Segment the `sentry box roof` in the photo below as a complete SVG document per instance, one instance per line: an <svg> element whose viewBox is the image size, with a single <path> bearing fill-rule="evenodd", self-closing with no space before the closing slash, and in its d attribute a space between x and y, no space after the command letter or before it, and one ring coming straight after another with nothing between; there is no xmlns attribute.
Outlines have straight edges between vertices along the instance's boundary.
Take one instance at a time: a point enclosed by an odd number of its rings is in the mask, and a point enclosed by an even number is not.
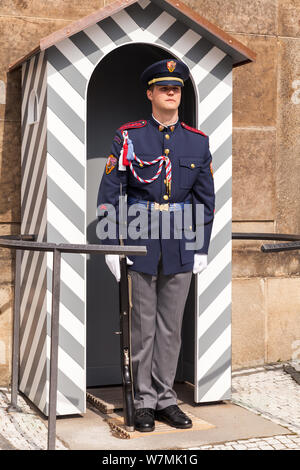
<svg viewBox="0 0 300 470"><path fill-rule="evenodd" d="M139 2L136 0L117 0L117 1L47 36L40 40L40 44L28 53L9 66L9 70L13 70L33 55L41 51L45 50L66 38L77 34L89 27L101 21L103 25L106 19L107 26L113 28L114 26L109 20L111 16L126 8L130 7L130 11L134 13L138 22L138 16L143 24L139 26L147 27L145 20L140 13L140 4L143 3L147 9L147 17L149 22L157 16L157 10L162 9L177 19L178 23L173 24L173 28L169 32L169 36L175 39L177 34L176 27L180 29L185 25L195 31L231 57L233 67L238 66L250 62L255 61L257 55L250 49L229 34L200 15L179 0L151 0L146 0Z"/></svg>

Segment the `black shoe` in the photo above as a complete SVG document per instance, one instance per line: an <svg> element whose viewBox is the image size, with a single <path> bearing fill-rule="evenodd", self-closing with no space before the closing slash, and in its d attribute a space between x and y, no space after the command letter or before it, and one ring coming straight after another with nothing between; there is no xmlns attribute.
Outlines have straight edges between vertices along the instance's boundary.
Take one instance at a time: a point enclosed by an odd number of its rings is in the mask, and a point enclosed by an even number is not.
<svg viewBox="0 0 300 470"><path fill-rule="evenodd" d="M135 410L135 428L137 431L144 432L149 432L153 431L155 427L154 414L154 409L150 408L140 408Z"/></svg>
<svg viewBox="0 0 300 470"><path fill-rule="evenodd" d="M190 418L176 405L171 405L163 409L155 411L155 419L162 421L168 424L173 427L177 428L186 429L192 427L192 422Z"/></svg>

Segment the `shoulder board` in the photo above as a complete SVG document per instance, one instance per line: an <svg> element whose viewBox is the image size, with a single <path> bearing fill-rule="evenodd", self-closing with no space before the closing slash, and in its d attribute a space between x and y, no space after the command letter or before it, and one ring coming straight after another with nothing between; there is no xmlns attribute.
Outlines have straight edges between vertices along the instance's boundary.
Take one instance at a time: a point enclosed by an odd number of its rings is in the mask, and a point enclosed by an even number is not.
<svg viewBox="0 0 300 470"><path fill-rule="evenodd" d="M119 128L120 129L117 129L122 131L128 129L139 128L144 127L147 123L147 121L145 120L138 120L140 121L135 121L126 123Z"/></svg>
<svg viewBox="0 0 300 470"><path fill-rule="evenodd" d="M192 132L200 134L206 137L208 136L201 131L195 128L189 126L183 122L181 122L181 124L183 128L188 130Z"/></svg>

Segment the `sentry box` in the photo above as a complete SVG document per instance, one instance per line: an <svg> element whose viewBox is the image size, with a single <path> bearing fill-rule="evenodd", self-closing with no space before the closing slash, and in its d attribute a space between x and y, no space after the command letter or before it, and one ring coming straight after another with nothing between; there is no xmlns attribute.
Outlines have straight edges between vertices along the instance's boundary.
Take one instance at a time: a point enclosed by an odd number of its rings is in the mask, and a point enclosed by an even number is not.
<svg viewBox="0 0 300 470"><path fill-rule="evenodd" d="M140 73L151 63L166 58L180 59L190 67L191 75L184 88L180 116L181 120L204 131L209 137L213 162L216 196L216 209L207 269L193 279L185 311L182 334L183 339L176 379L194 384L194 399L196 403L231 399L231 260L232 84L232 68L255 60L255 53L218 27L212 24L178 0L119 0L114 3L42 39L38 47L9 67L22 67L22 137L21 234L36 234L38 241L58 243L99 243L96 234L96 204L98 187L115 130L125 122L147 118L151 109L139 80ZM87 387L121 384L119 337L114 333L119 329L118 286L105 264L104 257L88 255L62 254L58 374L58 392L57 415L85 413ZM52 253L25 251L22 258L21 277L20 374L19 388L44 414L48 415L52 261Z"/></svg>

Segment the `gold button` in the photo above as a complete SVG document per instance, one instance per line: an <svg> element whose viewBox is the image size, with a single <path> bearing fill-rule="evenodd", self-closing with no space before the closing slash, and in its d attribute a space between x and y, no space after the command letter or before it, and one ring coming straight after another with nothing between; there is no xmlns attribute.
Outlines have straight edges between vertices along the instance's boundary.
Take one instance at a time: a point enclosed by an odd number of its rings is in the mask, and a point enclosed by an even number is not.
<svg viewBox="0 0 300 470"><path fill-rule="evenodd" d="M166 134L165 137L168 141L170 138L169 134Z"/></svg>
<svg viewBox="0 0 300 470"><path fill-rule="evenodd" d="M165 149L164 151L165 155L168 155L170 151L169 149Z"/></svg>
<svg viewBox="0 0 300 470"><path fill-rule="evenodd" d="M173 132L175 128L175 126L170 126L170 130Z"/></svg>
<svg viewBox="0 0 300 470"><path fill-rule="evenodd" d="M191 168L195 168L195 164L193 162L191 165Z"/></svg>
<svg viewBox="0 0 300 470"><path fill-rule="evenodd" d="M143 167L143 163L139 163L139 166L142 167Z"/></svg>
<svg viewBox="0 0 300 470"><path fill-rule="evenodd" d="M163 131L164 130L164 126L163 125L159 125L159 131Z"/></svg>
<svg viewBox="0 0 300 470"><path fill-rule="evenodd" d="M170 198L166 195L164 195L163 198L164 200L168 200Z"/></svg>

